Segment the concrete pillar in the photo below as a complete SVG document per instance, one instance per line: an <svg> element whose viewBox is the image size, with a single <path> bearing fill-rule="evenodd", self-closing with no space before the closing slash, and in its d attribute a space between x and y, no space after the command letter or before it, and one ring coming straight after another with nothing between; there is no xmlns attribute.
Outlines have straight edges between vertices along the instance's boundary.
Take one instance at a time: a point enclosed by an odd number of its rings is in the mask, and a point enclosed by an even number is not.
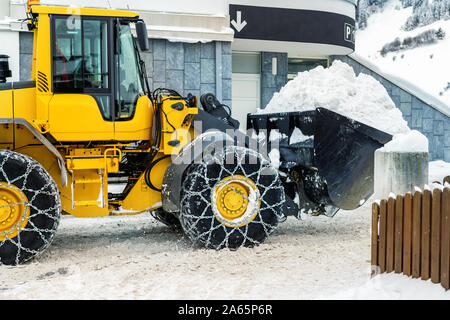
<svg viewBox="0 0 450 320"><path fill-rule="evenodd" d="M378 150L375 152L374 177L374 197L377 199L387 199L390 193L398 195L402 195L409 192L414 193L416 186L423 190L424 186L428 183L428 160L429 154L425 152L421 153L391 152L386 152Z"/></svg>

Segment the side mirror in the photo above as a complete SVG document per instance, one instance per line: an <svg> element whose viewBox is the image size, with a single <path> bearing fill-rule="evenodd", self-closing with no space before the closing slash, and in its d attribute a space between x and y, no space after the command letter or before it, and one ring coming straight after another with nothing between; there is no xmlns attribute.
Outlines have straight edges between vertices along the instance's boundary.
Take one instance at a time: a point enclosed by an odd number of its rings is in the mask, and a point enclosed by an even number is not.
<svg viewBox="0 0 450 320"><path fill-rule="evenodd" d="M150 49L149 41L148 37L147 28L145 22L141 21L137 21L135 25L136 29L137 38L141 51L149 51Z"/></svg>

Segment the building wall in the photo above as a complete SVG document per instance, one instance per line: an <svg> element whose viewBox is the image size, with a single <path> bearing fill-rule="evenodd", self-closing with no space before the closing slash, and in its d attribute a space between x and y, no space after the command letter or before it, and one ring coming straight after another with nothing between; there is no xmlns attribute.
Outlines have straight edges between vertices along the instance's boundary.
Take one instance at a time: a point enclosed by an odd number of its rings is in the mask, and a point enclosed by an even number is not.
<svg viewBox="0 0 450 320"><path fill-rule="evenodd" d="M331 60L340 60L352 66L356 74L364 73L372 76L380 82L385 88L397 107L401 110L404 118L407 121L410 128L421 132L429 139L429 151L431 160L443 160L450 163L450 117L433 108L430 105L404 90L388 80L347 56L334 56Z"/></svg>
<svg viewBox="0 0 450 320"><path fill-rule="evenodd" d="M214 93L221 102L231 107L232 91L231 84L232 80L231 43L217 41L205 43L192 43L172 42L162 39L150 39L150 51L141 53L147 68L147 75L151 89L162 88L170 88L185 96L189 93L198 96L207 93Z"/></svg>
<svg viewBox="0 0 450 320"><path fill-rule="evenodd" d="M20 65L20 69L19 73L20 81L24 81L31 80L32 65L33 51L33 32L19 32L19 49Z"/></svg>
<svg viewBox="0 0 450 320"><path fill-rule="evenodd" d="M288 53L261 52L261 108L265 108L272 98L275 93L280 91L283 86L287 83L288 79ZM277 71L275 76L273 73L272 64L273 58L277 58Z"/></svg>

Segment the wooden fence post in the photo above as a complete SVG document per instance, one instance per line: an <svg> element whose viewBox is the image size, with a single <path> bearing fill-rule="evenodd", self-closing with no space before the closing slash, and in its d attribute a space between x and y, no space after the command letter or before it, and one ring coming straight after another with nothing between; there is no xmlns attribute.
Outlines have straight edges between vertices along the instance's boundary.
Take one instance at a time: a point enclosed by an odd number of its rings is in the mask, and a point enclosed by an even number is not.
<svg viewBox="0 0 450 320"><path fill-rule="evenodd" d="M394 264L394 269L396 273L402 273L403 238L403 198L401 195L397 195L395 206L395 240L394 238L395 244L394 249L395 253Z"/></svg>
<svg viewBox="0 0 450 320"><path fill-rule="evenodd" d="M441 244L441 191L438 189L434 189L433 192L431 215L431 265L430 269L431 277L431 281L436 284L440 282L440 266Z"/></svg>
<svg viewBox="0 0 450 320"><path fill-rule="evenodd" d="M386 248L386 273L390 273L394 271L394 252L395 222L395 198L389 198L387 206L387 213Z"/></svg>
<svg viewBox="0 0 450 320"><path fill-rule="evenodd" d="M379 240L378 230L379 226L379 215L380 209L378 204L377 203L373 203L372 208L372 227L371 250L371 262L372 272L371 274L372 276L377 274L379 266L378 256Z"/></svg>
<svg viewBox="0 0 450 320"><path fill-rule="evenodd" d="M379 234L379 242L378 259L378 263L380 270L381 273L384 273L386 270L386 235L387 205L387 201L385 200L381 200L380 203L380 211Z"/></svg>
<svg viewBox="0 0 450 320"><path fill-rule="evenodd" d="M428 190L424 190L422 197L422 225L421 246L422 250L421 251L421 280L428 280L430 277L430 242L431 220L431 192Z"/></svg>
<svg viewBox="0 0 450 320"><path fill-rule="evenodd" d="M411 257L412 235L412 195L409 193L407 193L404 198L404 217L403 240L403 273L408 276L411 276L411 261L412 261Z"/></svg>
<svg viewBox="0 0 450 320"><path fill-rule="evenodd" d="M420 277L420 267L421 257L420 253L421 249L421 198L422 194L419 192L415 192L413 199L413 207L412 240L412 275L415 279Z"/></svg>
<svg viewBox="0 0 450 320"><path fill-rule="evenodd" d="M441 207L442 217L442 234L441 238L442 242L441 259L441 283L446 290L450 290L450 278L449 280L450 272L450 188L445 188L442 194L442 203Z"/></svg>

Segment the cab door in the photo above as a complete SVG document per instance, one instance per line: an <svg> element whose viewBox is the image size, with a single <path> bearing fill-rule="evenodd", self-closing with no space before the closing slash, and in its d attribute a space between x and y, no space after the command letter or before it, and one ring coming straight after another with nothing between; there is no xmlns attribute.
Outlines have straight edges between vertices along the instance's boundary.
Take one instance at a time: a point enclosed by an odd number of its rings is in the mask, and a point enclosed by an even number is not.
<svg viewBox="0 0 450 320"><path fill-rule="evenodd" d="M52 86L54 94L49 103L49 131L57 141L109 141L114 139L113 94L113 89L112 36L112 20L108 18L53 15L51 19L52 39Z"/></svg>
<svg viewBox="0 0 450 320"><path fill-rule="evenodd" d="M115 29L116 35L116 53L115 57L116 63L116 79L117 87L116 91L115 116L115 141L130 141L149 140L150 138L153 119L153 108L149 99L144 93L140 67L138 61L138 51L136 43L133 37L129 23L126 22L116 21Z"/></svg>

